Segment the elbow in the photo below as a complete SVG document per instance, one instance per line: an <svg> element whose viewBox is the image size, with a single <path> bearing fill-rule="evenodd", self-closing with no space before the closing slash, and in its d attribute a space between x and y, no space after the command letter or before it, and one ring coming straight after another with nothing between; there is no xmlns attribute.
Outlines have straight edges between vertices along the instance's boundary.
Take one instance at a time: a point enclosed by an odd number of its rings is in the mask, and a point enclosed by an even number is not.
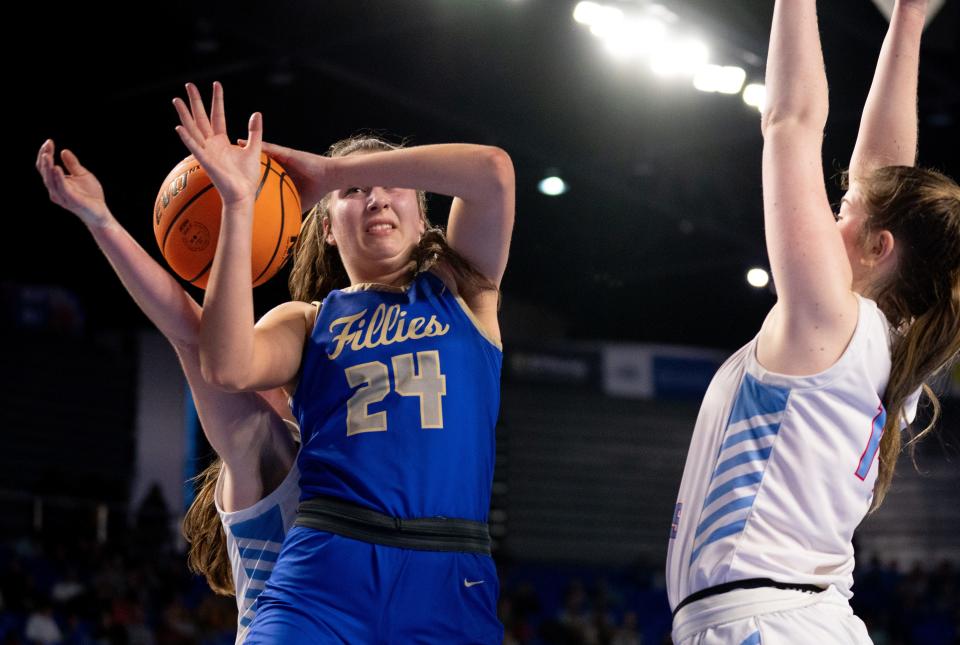
<svg viewBox="0 0 960 645"><path fill-rule="evenodd" d="M823 133L826 123L828 113L827 108L807 107L798 109L788 106L784 107L772 106L767 106L761 117L761 132L765 138L778 129L796 129L812 131Z"/></svg>
<svg viewBox="0 0 960 645"><path fill-rule="evenodd" d="M485 173L491 180L493 190L502 193L513 192L515 181L514 165L508 153L499 147L491 146L483 146L482 151Z"/></svg>
<svg viewBox="0 0 960 645"><path fill-rule="evenodd" d="M209 359L205 360L201 354L200 368L203 379L210 385L222 391L230 393L235 393L247 391L244 381L239 376L235 370L226 369L222 366L212 365Z"/></svg>
<svg viewBox="0 0 960 645"><path fill-rule="evenodd" d="M795 129L812 130L822 133L827 124L827 115L829 108L825 100L821 106L818 102L798 105L794 103L780 104L770 104L765 107L760 117L760 131L764 137L775 130L784 127Z"/></svg>

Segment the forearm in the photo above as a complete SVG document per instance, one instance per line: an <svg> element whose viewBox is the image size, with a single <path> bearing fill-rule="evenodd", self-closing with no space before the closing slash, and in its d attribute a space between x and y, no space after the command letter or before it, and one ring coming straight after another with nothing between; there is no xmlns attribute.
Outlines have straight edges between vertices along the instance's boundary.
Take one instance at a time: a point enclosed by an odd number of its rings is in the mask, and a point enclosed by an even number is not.
<svg viewBox="0 0 960 645"><path fill-rule="evenodd" d="M828 90L818 30L815 0L778 0L775 5L766 70L766 104L761 122L764 133L770 127L784 122L797 123L805 127L822 130L825 124L828 111Z"/></svg>
<svg viewBox="0 0 960 645"><path fill-rule="evenodd" d="M341 157L333 159L330 166L330 184L336 187L374 185L413 188L460 198L467 203L487 200L512 186L512 165L506 153L496 147L468 144L439 144L407 148L399 150Z"/></svg>
<svg viewBox="0 0 960 645"><path fill-rule="evenodd" d="M270 425L272 416L276 416L265 401L256 392L228 393L206 382L201 373L199 351L196 346L174 345L190 389L205 435L211 446L224 461L232 465L243 465L243 458L258 455L258 442L265 440L265 431ZM256 473L256 464L250 464L249 472Z"/></svg>
<svg viewBox="0 0 960 645"><path fill-rule="evenodd" d="M224 208L217 248L204 300L203 314L200 326L200 360L204 377L213 384L232 388L239 388L252 361L254 345L254 318L251 279L251 246L253 215L253 200Z"/></svg>
<svg viewBox="0 0 960 645"><path fill-rule="evenodd" d="M196 344L199 340L200 307L184 290L177 281L146 252L110 214L103 224L95 224L88 227L97 244L108 260L128 292L150 321L174 344Z"/></svg>
<svg viewBox="0 0 960 645"><path fill-rule="evenodd" d="M911 166L915 163L917 144L917 91L920 44L925 16L925 2L897 2L882 48L861 121L857 140L850 163L850 172L854 180L876 168L888 165L904 165Z"/></svg>

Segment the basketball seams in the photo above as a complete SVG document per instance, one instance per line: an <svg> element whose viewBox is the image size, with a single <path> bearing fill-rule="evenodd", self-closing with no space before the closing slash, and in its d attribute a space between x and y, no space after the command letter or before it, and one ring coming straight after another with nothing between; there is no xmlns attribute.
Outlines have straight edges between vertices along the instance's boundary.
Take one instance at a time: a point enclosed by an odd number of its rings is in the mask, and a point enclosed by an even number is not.
<svg viewBox="0 0 960 645"><path fill-rule="evenodd" d="M276 162L268 157L261 161L261 176L256 189L255 204L259 204L261 195L266 190L264 198L273 203L268 209L273 209L273 224L267 226L266 235L261 235L259 249L251 259L261 267L253 283L255 287L268 275L273 276L284 262L275 267L283 249L289 248L283 242L296 231L292 229L294 216L286 217L286 208L295 208L299 202L299 195L291 178ZM173 212L161 213L161 217L166 214L164 225L155 227L161 252L170 267L185 281L200 288L206 288L206 282L213 263L213 254L199 271L196 267L196 260L204 261L203 255L197 255L186 239L181 241L179 237L170 238L174 228L182 227L180 223L191 222L191 231L193 224L210 226L211 221L209 204L198 203L198 200L216 198L216 192L209 194L210 189L215 188L211 182L197 189L196 193L188 196L185 203ZM269 247L269 235L276 230L273 248ZM265 264L255 261L269 253L269 258ZM216 242L214 238L211 252L215 254ZM272 190L279 190L279 195L272 194ZM184 276L183 269L191 272ZM164 188L170 182L165 179Z"/></svg>

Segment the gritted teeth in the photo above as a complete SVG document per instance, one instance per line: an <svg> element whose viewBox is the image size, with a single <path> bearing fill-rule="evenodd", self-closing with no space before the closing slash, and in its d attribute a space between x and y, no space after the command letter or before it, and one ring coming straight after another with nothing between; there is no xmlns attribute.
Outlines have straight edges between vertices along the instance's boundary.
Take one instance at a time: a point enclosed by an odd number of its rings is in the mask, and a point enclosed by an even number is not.
<svg viewBox="0 0 960 645"><path fill-rule="evenodd" d="M366 232L378 232L383 231L392 230L396 228L393 224L387 223L378 223L367 227Z"/></svg>

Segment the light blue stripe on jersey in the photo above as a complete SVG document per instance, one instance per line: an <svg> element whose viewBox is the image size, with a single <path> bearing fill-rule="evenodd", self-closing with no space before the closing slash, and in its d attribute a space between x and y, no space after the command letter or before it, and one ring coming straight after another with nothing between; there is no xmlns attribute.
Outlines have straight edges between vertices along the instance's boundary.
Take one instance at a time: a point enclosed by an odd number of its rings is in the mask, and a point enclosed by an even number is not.
<svg viewBox="0 0 960 645"><path fill-rule="evenodd" d="M250 540L282 543L285 535L282 512L279 505L274 505L271 509L251 519L230 525L230 530L235 538Z"/></svg>
<svg viewBox="0 0 960 645"><path fill-rule="evenodd" d="M708 544L740 532L744 529L772 450L772 441L779 431L790 390L761 383L749 374L745 374L738 390L725 431L695 534L694 548L690 558L691 565ZM708 512L709 506L736 489L741 493L736 499L726 501L723 505ZM725 473L749 464L751 472L737 474L725 479ZM729 522L707 534L709 529L722 520Z"/></svg>
<svg viewBox="0 0 960 645"><path fill-rule="evenodd" d="M268 580L272 572L273 566L267 569L261 569L245 568L248 577L252 580L259 580L264 581Z"/></svg>
<svg viewBox="0 0 960 645"><path fill-rule="evenodd" d="M749 374L745 374L736 398L728 423L728 427L739 422L756 416L773 414L781 412L785 409L790 390L783 388L761 383Z"/></svg>
<svg viewBox="0 0 960 645"><path fill-rule="evenodd" d="M777 422L778 423L748 428L748 429L728 436L721 447L721 452L725 450L731 446L741 442L750 440L755 441L763 437L777 434L781 423Z"/></svg>
<svg viewBox="0 0 960 645"><path fill-rule="evenodd" d="M744 519L719 528L713 532L696 548L691 556L691 563L696 558L704 547L722 538L740 533L746 525L746 519Z"/></svg>
<svg viewBox="0 0 960 645"><path fill-rule="evenodd" d="M734 511L750 507L756 496L749 496L736 499L718 509L702 521L696 530L695 537L699 537L704 531L715 523L720 518Z"/></svg>
<svg viewBox="0 0 960 645"><path fill-rule="evenodd" d="M705 507L725 494L735 489L757 484L761 481L763 474L762 470L740 476L727 481L723 484L715 488L708 496L704 505Z"/></svg>
<svg viewBox="0 0 960 645"><path fill-rule="evenodd" d="M265 544L244 546L238 540L238 549L242 559L256 559L274 562L278 559L281 543L270 542Z"/></svg>
<svg viewBox="0 0 960 645"><path fill-rule="evenodd" d="M761 636L759 631L756 631L745 639L740 645L760 645L762 641L761 640Z"/></svg>
<svg viewBox="0 0 960 645"><path fill-rule="evenodd" d="M270 576L280 552L285 534L282 511L279 505L274 505L272 508L250 519L230 525L229 529L234 538L247 579L241 604L242 608L239 625L244 628L252 622L257 612L257 599L263 589L264 583Z"/></svg>
<svg viewBox="0 0 960 645"><path fill-rule="evenodd" d="M767 447L760 450L747 450L721 462L717 467L713 475L713 479L724 472L731 469L749 462L758 461L764 461L769 457L772 447Z"/></svg>

